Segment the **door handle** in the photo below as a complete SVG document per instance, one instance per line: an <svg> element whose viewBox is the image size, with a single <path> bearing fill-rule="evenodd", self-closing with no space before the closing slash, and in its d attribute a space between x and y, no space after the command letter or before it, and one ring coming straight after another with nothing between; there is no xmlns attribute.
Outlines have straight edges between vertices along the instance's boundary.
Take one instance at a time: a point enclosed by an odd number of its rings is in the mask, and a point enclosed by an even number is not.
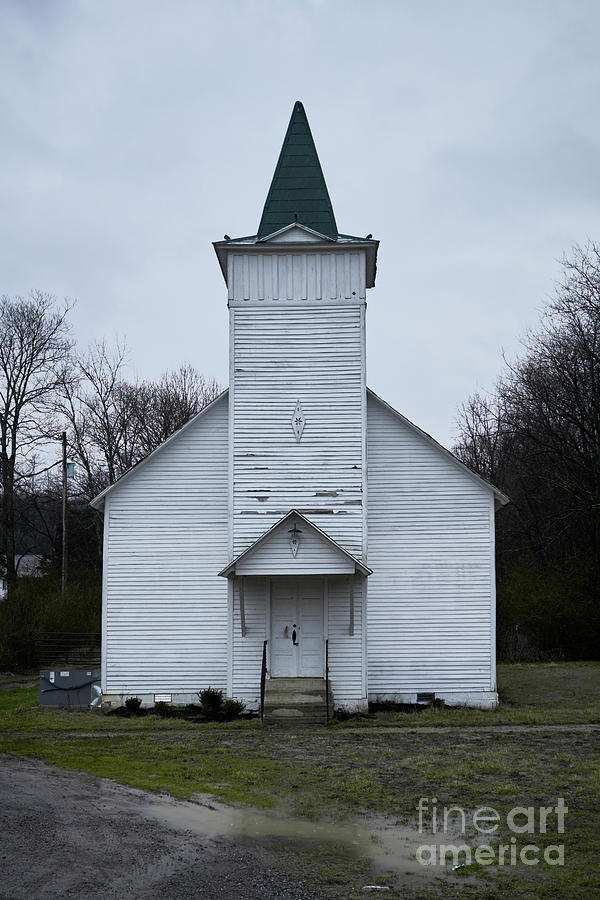
<svg viewBox="0 0 600 900"><path fill-rule="evenodd" d="M296 639L297 635L296 629L294 627L292 634L292 640L295 647L296 645L297 647L298 643Z"/></svg>

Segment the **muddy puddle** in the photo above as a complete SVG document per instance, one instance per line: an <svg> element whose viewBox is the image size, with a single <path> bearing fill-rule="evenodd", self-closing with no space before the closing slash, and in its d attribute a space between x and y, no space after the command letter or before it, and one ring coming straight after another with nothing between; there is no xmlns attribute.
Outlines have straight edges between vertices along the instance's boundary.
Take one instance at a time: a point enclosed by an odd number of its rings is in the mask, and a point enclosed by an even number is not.
<svg viewBox="0 0 600 900"><path fill-rule="evenodd" d="M282 816L252 808L234 808L204 797L192 802L181 802L163 797L140 808L142 815L178 830L191 832L206 839L231 839L239 843L254 844L268 847L284 842L298 850L313 852L326 845L342 855L367 860L379 874L392 873L429 879L450 872L446 867L423 867L415 857L418 846L447 843L449 835L419 834L417 830L389 819L365 817L348 823L315 822Z"/></svg>

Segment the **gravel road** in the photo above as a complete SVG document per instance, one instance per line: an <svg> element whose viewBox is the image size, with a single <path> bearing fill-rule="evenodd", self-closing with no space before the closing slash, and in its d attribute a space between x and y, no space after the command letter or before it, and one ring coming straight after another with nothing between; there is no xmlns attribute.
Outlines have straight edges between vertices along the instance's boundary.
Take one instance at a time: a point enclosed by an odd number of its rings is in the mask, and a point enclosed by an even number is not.
<svg viewBox="0 0 600 900"><path fill-rule="evenodd" d="M226 898L230 900L323 900L331 895L311 890L281 865L282 856L274 847L246 846L227 838L206 836L160 821L160 803L168 803L172 811L173 802L88 775L70 773L36 761L0 755L0 824L2 839L0 854L0 900L44 900L48 898L76 898L80 900L123 898L173 900ZM149 817L142 812L151 804L155 815Z"/></svg>

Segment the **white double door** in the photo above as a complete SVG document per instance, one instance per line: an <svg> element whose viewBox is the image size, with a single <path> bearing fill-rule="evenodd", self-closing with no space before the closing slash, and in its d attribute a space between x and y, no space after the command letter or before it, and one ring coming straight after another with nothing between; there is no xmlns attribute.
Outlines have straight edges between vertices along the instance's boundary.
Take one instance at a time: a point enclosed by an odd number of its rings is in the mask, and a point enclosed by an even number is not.
<svg viewBox="0 0 600 900"><path fill-rule="evenodd" d="M323 579L306 576L295 578L273 578L271 585L271 650L270 671L271 677L324 677L324 588Z"/></svg>

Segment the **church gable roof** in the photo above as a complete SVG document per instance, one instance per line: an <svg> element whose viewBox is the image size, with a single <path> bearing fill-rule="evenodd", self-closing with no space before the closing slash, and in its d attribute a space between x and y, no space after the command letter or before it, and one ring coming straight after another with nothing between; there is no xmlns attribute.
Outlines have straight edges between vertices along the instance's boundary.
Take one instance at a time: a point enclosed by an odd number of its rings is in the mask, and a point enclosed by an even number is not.
<svg viewBox="0 0 600 900"><path fill-rule="evenodd" d="M199 422L207 417L209 413L223 401L228 402L229 390L225 389L183 425L146 456L126 471L112 484L108 486L90 501L89 505L98 510L102 510L106 496L143 470L152 461L168 447L175 443Z"/></svg>
<svg viewBox="0 0 600 900"><path fill-rule="evenodd" d="M313 242L320 243L324 241L332 243L333 239L317 232L313 229L298 222L294 222L286 226L271 234L259 239L259 243L294 243L298 242L307 243Z"/></svg>
<svg viewBox="0 0 600 900"><path fill-rule="evenodd" d="M378 404L427 444L445 459L450 462L470 478L493 494L497 507L505 506L510 502L510 498L488 481L474 472L453 453L399 412L369 388L367 388L367 395L370 400Z"/></svg>
<svg viewBox="0 0 600 900"><path fill-rule="evenodd" d="M452 453L386 402L373 391L367 387L367 396L386 409L401 422L419 436L438 452L462 470L465 474L489 490L493 492L498 506L503 506L510 502L509 498L496 487L475 473ZM196 423L205 418L206 414L218 404L228 399L228 389L225 389L222 393L191 419L150 454L126 472L113 484L106 488L91 501L90 505L98 510L102 509L105 497L116 488L143 469L149 461L153 459L167 446L176 441ZM296 511L292 510L272 528L281 524L287 516L295 514L306 521L309 525L334 545L343 553L348 553L316 526ZM257 544L267 537L273 529L258 539ZM251 546L238 559L250 551L255 545ZM359 566L364 565L356 560ZM351 555L347 554L350 558L355 559Z"/></svg>
<svg viewBox="0 0 600 900"><path fill-rule="evenodd" d="M297 510L293 509L285 515L222 570L219 575L225 577L236 574L241 575L278 574L282 575L305 574L355 574L371 575L371 570ZM298 540L294 554L290 542L291 536L296 536Z"/></svg>
<svg viewBox="0 0 600 900"><path fill-rule="evenodd" d="M304 107L298 100L294 106L275 171L267 197L258 230L258 239L274 233L296 221L329 238L337 240L338 231L333 209Z"/></svg>

